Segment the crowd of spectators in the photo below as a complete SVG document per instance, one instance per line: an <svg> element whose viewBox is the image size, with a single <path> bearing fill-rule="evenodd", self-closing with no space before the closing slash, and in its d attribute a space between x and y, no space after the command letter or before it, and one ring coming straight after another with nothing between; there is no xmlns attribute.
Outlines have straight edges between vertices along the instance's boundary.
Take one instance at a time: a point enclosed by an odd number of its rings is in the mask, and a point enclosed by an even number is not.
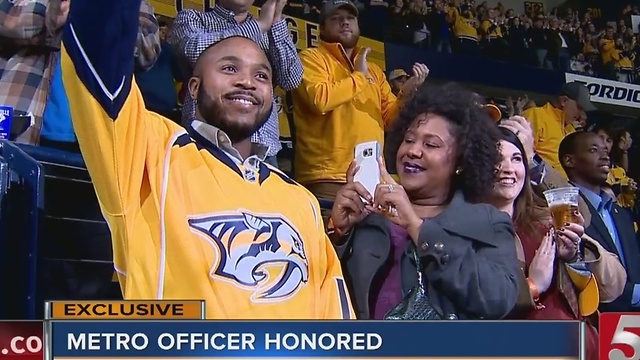
<svg viewBox="0 0 640 360"><path fill-rule="evenodd" d="M554 9L548 14L541 10L524 14L514 9L507 9L502 4L477 3L473 0L455 0L451 1L435 0L397 0L389 6L391 40L431 49L441 52L479 52L497 60L510 61L532 66L599 77L631 83L638 83L638 63L636 59L640 53L638 29L632 27L632 15L640 15L638 5L629 5L621 10L619 21L603 22L593 18L590 12L581 13L570 8Z"/></svg>

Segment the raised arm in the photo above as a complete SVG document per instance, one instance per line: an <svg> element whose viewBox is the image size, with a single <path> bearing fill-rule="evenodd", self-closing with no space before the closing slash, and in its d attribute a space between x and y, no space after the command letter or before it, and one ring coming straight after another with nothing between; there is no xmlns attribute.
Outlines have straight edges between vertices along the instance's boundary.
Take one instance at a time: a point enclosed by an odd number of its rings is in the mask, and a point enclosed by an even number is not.
<svg viewBox="0 0 640 360"><path fill-rule="evenodd" d="M69 101L72 121L85 162L95 188L102 212L111 229L114 253L114 265L118 272L121 286L126 297L132 294L147 298L156 296L157 268L139 265L140 254L157 245L129 242L133 231L127 221L136 215L139 208L143 178L150 182L157 181L153 171L161 171L166 166L165 155L176 137L184 133L178 126L154 113L147 112L140 92L133 80L134 62L134 52L139 26L140 0L72 0L69 21L63 35L63 46L61 60L63 82Z"/></svg>
<svg viewBox="0 0 640 360"><path fill-rule="evenodd" d="M139 89L132 80L134 65L134 52L139 26L140 0L72 0L69 21L63 35L62 68L64 86L70 101L71 116L80 147L103 210L108 220L120 217L139 200L139 193L146 160L151 156L161 156L171 133L175 130L168 121L146 111Z"/></svg>
<svg viewBox="0 0 640 360"><path fill-rule="evenodd" d="M40 0L24 1L0 0L0 48L32 46L49 48L53 50L59 49L62 31L69 9L69 0Z"/></svg>
<svg viewBox="0 0 640 360"><path fill-rule="evenodd" d="M274 23L271 29L268 33L269 43L269 47L268 54L272 65L274 69L276 84L286 91L292 90L298 87L302 80L303 68L294 43L293 42L286 21L283 19Z"/></svg>

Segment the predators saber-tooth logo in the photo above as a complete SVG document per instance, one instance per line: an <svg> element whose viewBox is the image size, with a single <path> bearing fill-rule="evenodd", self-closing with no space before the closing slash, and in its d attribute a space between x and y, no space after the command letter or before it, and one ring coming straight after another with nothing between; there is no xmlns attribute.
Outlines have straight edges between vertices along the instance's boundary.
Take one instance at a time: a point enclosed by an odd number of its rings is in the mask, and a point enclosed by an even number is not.
<svg viewBox="0 0 640 360"><path fill-rule="evenodd" d="M216 249L219 256L210 271L210 277L228 281L243 289L252 291L251 300L255 302L274 302L286 300L293 295L308 281L309 273L308 261L300 234L282 215L275 214L265 215L255 215L243 210L236 213L215 214L201 218L193 218L189 220L190 226L202 234Z"/></svg>

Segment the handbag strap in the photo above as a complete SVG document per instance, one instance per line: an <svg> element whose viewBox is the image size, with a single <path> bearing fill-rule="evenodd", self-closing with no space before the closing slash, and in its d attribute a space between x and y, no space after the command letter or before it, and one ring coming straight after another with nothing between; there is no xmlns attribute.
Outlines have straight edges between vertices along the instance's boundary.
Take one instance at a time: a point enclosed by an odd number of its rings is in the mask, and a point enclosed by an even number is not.
<svg viewBox="0 0 640 360"><path fill-rule="evenodd" d="M413 259L416 265L417 271L418 282L421 287L426 290L426 286L424 278L422 262L418 254L418 250L413 247L412 252Z"/></svg>

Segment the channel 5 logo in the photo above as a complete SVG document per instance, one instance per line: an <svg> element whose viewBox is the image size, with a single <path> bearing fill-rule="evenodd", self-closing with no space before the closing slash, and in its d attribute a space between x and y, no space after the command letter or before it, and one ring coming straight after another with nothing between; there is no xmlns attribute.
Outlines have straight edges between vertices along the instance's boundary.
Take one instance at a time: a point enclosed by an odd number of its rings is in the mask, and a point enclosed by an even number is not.
<svg viewBox="0 0 640 360"><path fill-rule="evenodd" d="M604 313L600 315L599 325L600 323L600 354L599 359L606 360L636 360L640 359L640 313Z"/></svg>

